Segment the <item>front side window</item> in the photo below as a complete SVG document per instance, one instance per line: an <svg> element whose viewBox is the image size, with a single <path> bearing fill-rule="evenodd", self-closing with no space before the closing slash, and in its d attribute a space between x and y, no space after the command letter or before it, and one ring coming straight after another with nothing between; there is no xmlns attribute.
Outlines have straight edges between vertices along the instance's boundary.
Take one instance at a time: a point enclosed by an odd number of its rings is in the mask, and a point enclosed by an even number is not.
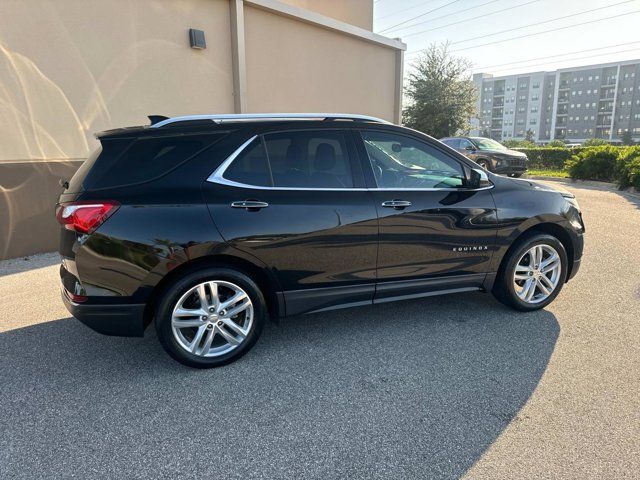
<svg viewBox="0 0 640 480"><path fill-rule="evenodd" d="M436 148L407 136L383 132L365 131L362 135L378 188L403 189L453 188L462 187L464 176L462 166L455 160Z"/></svg>

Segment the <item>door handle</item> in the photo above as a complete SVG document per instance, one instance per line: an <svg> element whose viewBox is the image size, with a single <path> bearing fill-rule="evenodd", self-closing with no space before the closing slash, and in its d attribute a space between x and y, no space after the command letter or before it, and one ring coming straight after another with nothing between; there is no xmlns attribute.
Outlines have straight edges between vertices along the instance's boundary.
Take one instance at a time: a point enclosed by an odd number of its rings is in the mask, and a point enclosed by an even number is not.
<svg viewBox="0 0 640 480"><path fill-rule="evenodd" d="M401 210L412 205L412 203L408 201L400 200L389 200L391 201L386 201L382 203L382 207L393 208L399 210Z"/></svg>
<svg viewBox="0 0 640 480"><path fill-rule="evenodd" d="M231 208L243 208L249 211L257 211L261 209L269 206L269 204L265 202L253 200L247 200L243 201L235 201L231 203Z"/></svg>

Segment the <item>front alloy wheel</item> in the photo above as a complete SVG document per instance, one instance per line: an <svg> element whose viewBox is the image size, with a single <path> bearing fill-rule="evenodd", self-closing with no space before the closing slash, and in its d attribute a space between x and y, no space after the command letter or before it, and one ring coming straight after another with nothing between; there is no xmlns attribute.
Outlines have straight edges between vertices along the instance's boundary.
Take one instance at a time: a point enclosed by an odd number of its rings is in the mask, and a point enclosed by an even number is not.
<svg viewBox="0 0 640 480"><path fill-rule="evenodd" d="M557 251L551 245L540 244L531 248L521 256L516 265L513 276L514 289L519 298L525 303L534 304L542 302L548 298L555 290L559 283L561 271L561 264L560 257Z"/></svg>
<svg viewBox="0 0 640 480"><path fill-rule="evenodd" d="M531 233L512 246L503 260L493 287L493 293L499 301L518 310L525 311L531 311L543 308L554 300L562 288L567 276L568 262L566 250L563 245L555 236L539 233Z"/></svg>

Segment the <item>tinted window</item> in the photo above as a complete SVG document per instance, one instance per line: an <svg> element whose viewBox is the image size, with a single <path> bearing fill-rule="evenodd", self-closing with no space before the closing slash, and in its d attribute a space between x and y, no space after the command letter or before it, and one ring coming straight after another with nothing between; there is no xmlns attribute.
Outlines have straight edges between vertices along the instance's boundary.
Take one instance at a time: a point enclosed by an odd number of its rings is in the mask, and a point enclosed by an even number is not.
<svg viewBox="0 0 640 480"><path fill-rule="evenodd" d="M456 149L460 148L460 139L447 139L443 141L445 142L444 143L451 147Z"/></svg>
<svg viewBox="0 0 640 480"><path fill-rule="evenodd" d="M473 144L470 141L466 139L461 139L460 142L459 148L464 150L465 149L468 147L471 147L475 148Z"/></svg>
<svg viewBox="0 0 640 480"><path fill-rule="evenodd" d="M84 181L85 188L109 188L124 185L140 183L152 180L169 172L215 141L220 136L214 135L188 135L190 136L155 138L144 138L133 141L129 140L105 139L101 155L93 163Z"/></svg>
<svg viewBox="0 0 640 480"><path fill-rule="evenodd" d="M272 183L267 160L262 143L259 138L249 145L249 147L242 152L226 170L223 177L229 180L248 185L263 186L272 186Z"/></svg>
<svg viewBox="0 0 640 480"><path fill-rule="evenodd" d="M347 150L343 133L339 131L300 131L271 134L264 136L275 187L328 188L346 188L353 187L353 179Z"/></svg>
<svg viewBox="0 0 640 480"><path fill-rule="evenodd" d="M455 160L439 150L427 144L409 137L381 132L368 131L362 134L378 187L383 188L405 189L412 188L453 188L462 186L464 176L462 166Z"/></svg>

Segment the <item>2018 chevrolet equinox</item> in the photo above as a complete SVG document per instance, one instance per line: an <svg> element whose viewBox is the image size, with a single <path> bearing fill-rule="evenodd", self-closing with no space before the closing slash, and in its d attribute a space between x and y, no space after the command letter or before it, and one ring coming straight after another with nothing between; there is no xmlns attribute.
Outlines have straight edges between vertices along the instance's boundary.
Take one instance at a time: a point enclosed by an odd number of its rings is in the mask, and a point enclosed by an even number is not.
<svg viewBox="0 0 640 480"><path fill-rule="evenodd" d="M485 171L457 151L424 134L371 117L341 114L247 114L174 117L151 116L151 125L111 130L97 135L101 145L64 186L55 212L62 229L60 239L62 299L73 316L100 333L139 337L152 321L163 346L174 359L192 367L216 367L238 359L254 345L266 319L455 292L490 291L502 302L522 312L546 307L578 270L583 249L584 224L575 196L535 182L501 177Z"/></svg>

